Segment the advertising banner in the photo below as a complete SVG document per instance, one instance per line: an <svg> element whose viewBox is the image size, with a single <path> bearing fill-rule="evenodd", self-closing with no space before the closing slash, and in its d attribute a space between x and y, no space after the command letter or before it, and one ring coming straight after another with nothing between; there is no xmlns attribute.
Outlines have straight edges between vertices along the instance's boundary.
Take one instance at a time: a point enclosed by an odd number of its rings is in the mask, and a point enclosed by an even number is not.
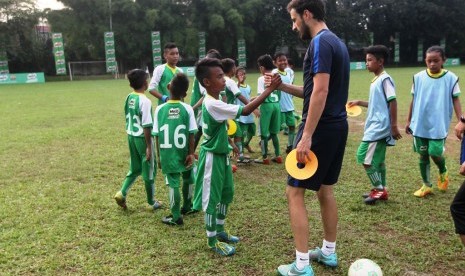
<svg viewBox="0 0 465 276"><path fill-rule="evenodd" d="M205 32L200 32L198 33L199 43L199 59L201 59L205 57L206 53L206 43Z"/></svg>
<svg viewBox="0 0 465 276"><path fill-rule="evenodd" d="M243 39L239 39L238 42L238 62L239 66L246 67L246 49L245 40Z"/></svg>
<svg viewBox="0 0 465 276"><path fill-rule="evenodd" d="M161 45L160 32L158 31L154 31L152 32L151 33L151 40L152 48L153 64L154 68L157 66L162 64Z"/></svg>
<svg viewBox="0 0 465 276"><path fill-rule="evenodd" d="M67 73L65 58L63 38L61 33L52 33L53 52L55 61L56 73L56 75L66 75Z"/></svg>
<svg viewBox="0 0 465 276"><path fill-rule="evenodd" d="M104 35L105 50L106 70L107 73L116 73L117 71L117 67L115 51L114 33L112 32L105 32Z"/></svg>

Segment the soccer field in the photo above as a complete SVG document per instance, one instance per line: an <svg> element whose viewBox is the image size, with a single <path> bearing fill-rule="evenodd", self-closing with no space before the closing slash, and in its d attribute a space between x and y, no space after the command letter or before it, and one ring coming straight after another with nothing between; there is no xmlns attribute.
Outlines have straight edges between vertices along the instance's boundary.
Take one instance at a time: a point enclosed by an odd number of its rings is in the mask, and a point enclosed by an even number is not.
<svg viewBox="0 0 465 276"><path fill-rule="evenodd" d="M141 178L136 182L128 196L128 211L123 211L114 203L113 196L120 188L128 167L129 157L125 132L123 108L125 97L131 90L126 80L53 82L31 85L0 85L0 107L2 111L0 144L0 272L5 275L42 275L86 274L95 275L273 275L278 265L293 262L295 252L289 223L285 190L286 173L283 165L241 165L235 175L235 196L226 221L226 229L242 238L233 257L219 257L207 249L203 214L184 217L184 226L176 228L161 224L161 218L169 213L169 209L150 212L145 209L145 191ZM464 178L458 174L460 143L450 130L446 145L446 157L451 179L448 192L440 193L435 187L434 194L424 199L415 198L412 193L421 186L417 155L412 151L412 137L405 135L404 127L411 98L410 89L413 74L425 68L393 68L387 70L396 82L399 123L403 137L396 146L388 149L386 163L389 200L370 206L364 204L360 195L371 188L362 166L356 164L355 153L362 137L366 108L360 117L349 118L350 131L341 176L335 189L339 210L337 249L340 264L336 270L313 264L316 275L346 275L351 263L360 258L370 258L380 265L385 275L463 275L465 270L464 249L455 233L448 206ZM309 247L321 246L322 234L318 203L315 194L308 191L306 196L310 223ZM369 85L373 75L365 71L352 71L349 98L367 100ZM156 198L168 203L168 190L159 171L156 182ZM246 76L255 96L258 74L252 73ZM465 76L465 66L449 68L460 77ZM256 152L251 157L259 157L258 136L250 143ZM281 149L283 153L288 136L280 135ZM301 112L302 101L295 98L296 110ZM302 72L296 72L296 83L302 83ZM438 176L432 164L432 180ZM452 130L456 123L455 114L451 124ZM157 100L149 96L155 106Z"/></svg>

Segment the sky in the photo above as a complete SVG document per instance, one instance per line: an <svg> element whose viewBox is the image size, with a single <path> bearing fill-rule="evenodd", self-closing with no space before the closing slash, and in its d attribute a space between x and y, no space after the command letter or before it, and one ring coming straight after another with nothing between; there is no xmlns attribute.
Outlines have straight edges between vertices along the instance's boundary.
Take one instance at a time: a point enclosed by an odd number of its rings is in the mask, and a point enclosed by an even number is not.
<svg viewBox="0 0 465 276"><path fill-rule="evenodd" d="M44 8L57 9L61 9L64 7L62 3L55 0L36 0L37 4L37 7L41 10L46 9Z"/></svg>

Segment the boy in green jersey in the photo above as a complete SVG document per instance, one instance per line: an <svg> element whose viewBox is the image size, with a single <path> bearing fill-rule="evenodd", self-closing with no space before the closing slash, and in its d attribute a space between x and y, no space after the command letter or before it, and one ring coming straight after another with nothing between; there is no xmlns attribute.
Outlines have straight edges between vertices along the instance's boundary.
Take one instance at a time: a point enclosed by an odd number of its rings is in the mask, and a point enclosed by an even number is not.
<svg viewBox="0 0 465 276"><path fill-rule="evenodd" d="M183 225L182 213L186 214L192 212L192 199L194 179L192 167L194 160L194 134L197 130L197 126L195 120L194 112L191 106L181 101L187 94L187 90L189 86L189 81L186 75L178 73L171 81L168 87L170 91L170 100L156 108L154 115L154 121L153 134L156 138L157 153L160 158L159 167L165 175L169 189L169 199L171 214L163 218L162 222L169 225ZM181 176L183 180L182 192L183 194L183 207L180 206L181 198L179 189Z"/></svg>
<svg viewBox="0 0 465 276"><path fill-rule="evenodd" d="M151 101L144 94L148 87L147 80L148 74L144 71L136 68L128 73L128 77L130 85L135 91L127 96L125 104L126 124L126 131L128 135L128 141L130 156L130 168L123 183L121 190L117 192L115 196L116 203L124 209L127 209L126 198L129 190L132 186L138 176L142 174L145 185L147 200L150 208L155 210L161 207L161 203L154 199L155 188L154 181L156 175L155 158L153 150L153 144L151 135L153 122Z"/></svg>
<svg viewBox="0 0 465 276"><path fill-rule="evenodd" d="M164 47L164 51L163 56L166 61L166 63L158 66L154 69L152 78L149 85L149 91L152 95L158 99L158 105L164 103L168 100L169 96L168 85L174 76L178 73L184 71L176 66L179 60L179 51L175 43L167 43Z"/></svg>
<svg viewBox="0 0 465 276"><path fill-rule="evenodd" d="M204 211L208 245L213 251L223 256L229 256L235 254L235 247L227 243L239 243L239 238L226 232L224 226L229 205L233 200L234 188L231 165L229 158L230 146L227 133L227 120L237 118L242 115L248 115L253 112L276 87L281 83L281 79L277 76L273 78L270 86L257 98L245 106L234 105L228 104L220 100L220 92L224 89L226 81L224 77L221 61L217 59L206 58L199 61L195 69L196 77L207 90L207 94L202 105L202 123L204 140L201 145L195 184L194 209Z"/></svg>

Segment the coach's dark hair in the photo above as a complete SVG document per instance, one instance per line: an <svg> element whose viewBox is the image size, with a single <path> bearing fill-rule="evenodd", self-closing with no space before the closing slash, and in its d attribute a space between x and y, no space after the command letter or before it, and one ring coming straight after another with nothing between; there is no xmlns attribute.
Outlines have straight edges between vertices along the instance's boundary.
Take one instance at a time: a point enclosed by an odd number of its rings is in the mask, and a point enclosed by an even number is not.
<svg viewBox="0 0 465 276"><path fill-rule="evenodd" d="M226 59L222 59L221 61L224 73L230 73L235 66L235 61L233 59L229 58L224 58Z"/></svg>
<svg viewBox="0 0 465 276"><path fill-rule="evenodd" d="M211 49L207 51L206 56L206 57L211 58L222 59L222 57L219 51L215 49Z"/></svg>
<svg viewBox="0 0 465 276"><path fill-rule="evenodd" d="M138 69L132 69L134 70L130 70L127 74L127 77L129 81L130 85L134 90L138 90L142 88L146 81L147 81L148 75L144 70Z"/></svg>
<svg viewBox="0 0 465 276"><path fill-rule="evenodd" d="M445 52L443 47L436 45L429 47L426 52L427 53L436 52L440 53L441 56L443 60L446 60L446 57Z"/></svg>
<svg viewBox="0 0 465 276"><path fill-rule="evenodd" d="M172 42L169 42L165 44L164 47L164 51L170 50L174 48L177 48L177 45L176 44Z"/></svg>
<svg viewBox="0 0 465 276"><path fill-rule="evenodd" d="M210 77L210 68L217 67L221 67L219 68L223 69L222 64L220 60L215 58L204 58L200 60L199 60L195 68L195 75L198 81L204 86L203 80Z"/></svg>
<svg viewBox="0 0 465 276"><path fill-rule="evenodd" d="M188 89L189 85L189 80L187 76L185 74L181 73L177 73L171 81L170 84L170 91L173 96L177 98L182 98L185 94Z"/></svg>
<svg viewBox="0 0 465 276"><path fill-rule="evenodd" d="M293 0L287 4L287 9L289 13L293 8L301 17L303 14L304 10L307 10L312 13L314 18L318 21L325 21L326 14L325 9L325 5L326 1L324 0Z"/></svg>
<svg viewBox="0 0 465 276"><path fill-rule="evenodd" d="M370 54L376 57L377 61L378 60L382 58L384 60L384 64L386 64L387 61L389 56L389 50L386 46L382 45L375 45L367 47L364 51L365 53L366 54Z"/></svg>
<svg viewBox="0 0 465 276"><path fill-rule="evenodd" d="M257 63L259 67L261 66L265 68L265 70L271 70L275 68L274 65L272 57L270 55L266 54L261 56L257 59Z"/></svg>

